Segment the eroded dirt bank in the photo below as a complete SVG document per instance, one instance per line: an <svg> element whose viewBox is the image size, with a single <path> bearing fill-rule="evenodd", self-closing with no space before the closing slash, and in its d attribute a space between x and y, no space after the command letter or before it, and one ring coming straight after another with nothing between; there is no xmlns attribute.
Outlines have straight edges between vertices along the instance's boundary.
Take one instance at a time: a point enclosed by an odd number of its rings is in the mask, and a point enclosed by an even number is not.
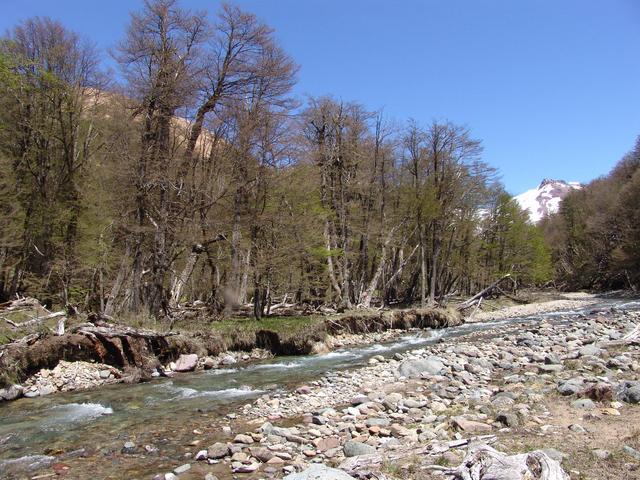
<svg viewBox="0 0 640 480"><path fill-rule="evenodd" d="M370 311L323 319L304 329L290 332L266 328L251 330L243 329L241 322L234 328L224 332L216 331L189 333L162 333L141 330L110 324L86 324L60 336L48 335L34 338L25 343L5 346L0 357L0 386L5 388L0 394L3 399L10 400L25 394L33 396L55 393L55 386L49 383L43 388L23 392L20 385L39 372L52 370L61 362L94 362L103 366L103 370L113 367L117 370L106 376L103 383L144 381L159 374L167 374L167 366L186 355L191 357L187 363L179 363L176 368L182 372L202 368L209 368L236 361L240 358L252 359L263 358L267 355L302 355L325 352L334 347L345 345L345 341L336 341L335 337L393 331L398 332L416 328L438 328L459 325L462 321L459 313L451 309L412 309L388 311ZM96 382L78 383L77 388L95 387L101 378L96 378ZM225 352L251 352L250 356L231 354L234 359L228 360ZM368 341L364 335L359 341ZM350 338L354 344L358 339Z"/></svg>

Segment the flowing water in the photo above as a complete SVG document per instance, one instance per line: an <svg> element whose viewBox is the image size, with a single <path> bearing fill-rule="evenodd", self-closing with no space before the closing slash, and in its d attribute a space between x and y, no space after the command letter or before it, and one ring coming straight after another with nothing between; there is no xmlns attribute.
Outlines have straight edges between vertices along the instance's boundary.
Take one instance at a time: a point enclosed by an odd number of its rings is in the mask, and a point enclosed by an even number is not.
<svg viewBox="0 0 640 480"><path fill-rule="evenodd" d="M324 355L281 357L248 365L213 370L133 385L116 385L86 392L60 394L31 399L22 399L0 405L0 475L18 469L34 469L52 462L51 456L80 449L86 449L108 457L118 451L126 440L134 440L137 445L151 444L159 447L166 456L174 450L178 456L193 436L192 430L213 425L227 413L267 392L273 393L341 371L365 365L372 356L407 351L434 343L441 338L450 338L518 322L537 321L543 318L570 320L587 311L601 309L640 310L640 301L608 299L579 311L563 311L491 322L464 325L447 329L408 334L388 343L342 349Z"/></svg>

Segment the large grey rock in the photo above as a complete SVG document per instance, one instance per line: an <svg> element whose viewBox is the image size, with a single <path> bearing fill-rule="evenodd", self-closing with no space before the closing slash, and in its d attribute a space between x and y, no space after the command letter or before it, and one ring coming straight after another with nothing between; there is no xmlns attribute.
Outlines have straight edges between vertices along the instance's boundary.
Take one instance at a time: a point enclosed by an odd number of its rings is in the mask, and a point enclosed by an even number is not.
<svg viewBox="0 0 640 480"><path fill-rule="evenodd" d="M517 414L509 412L500 412L496 417L496 421L497 421L507 427L513 428L519 426L519 420Z"/></svg>
<svg viewBox="0 0 640 480"><path fill-rule="evenodd" d="M623 383L620 388L618 395L619 399L625 402L635 404L640 403L640 382L632 382L628 381Z"/></svg>
<svg viewBox="0 0 640 480"><path fill-rule="evenodd" d="M637 450L627 445L626 444L623 448L624 453L625 453L633 458L637 461L640 461L640 452Z"/></svg>
<svg viewBox="0 0 640 480"><path fill-rule="evenodd" d="M433 375L438 375L442 373L444 369L444 365L441 359L434 356L423 359L418 359L406 360L399 366L398 371L400 375L409 378L415 378L420 377L424 374Z"/></svg>
<svg viewBox="0 0 640 480"><path fill-rule="evenodd" d="M179 475L185 473L191 469L191 465L189 464L184 464L180 466L175 468L173 471L174 474Z"/></svg>
<svg viewBox="0 0 640 480"><path fill-rule="evenodd" d="M574 395L578 393L582 390L584 386L584 382L582 378L572 378L565 381L559 382L557 389L560 394L565 396Z"/></svg>
<svg viewBox="0 0 640 480"><path fill-rule="evenodd" d="M368 427L375 427L373 426L384 427L389 426L390 422L388 419L384 418L370 418L365 421L365 425Z"/></svg>
<svg viewBox="0 0 640 480"><path fill-rule="evenodd" d="M175 371L180 372L187 372L192 371L196 368L198 358L197 354L182 354L175 363Z"/></svg>
<svg viewBox="0 0 640 480"><path fill-rule="evenodd" d="M349 441L344 444L343 449L345 457L351 457L361 455L365 455L372 454L376 452L375 448L369 445L359 442L353 441Z"/></svg>
<svg viewBox="0 0 640 480"><path fill-rule="evenodd" d="M133 454L135 453L137 448L135 443L128 441L123 446L121 450L121 453L126 454Z"/></svg>
<svg viewBox="0 0 640 480"><path fill-rule="evenodd" d="M208 447L207 454L208 458L213 459L219 459L224 457L229 454L229 449L228 445L223 443L218 442Z"/></svg>
<svg viewBox="0 0 640 480"><path fill-rule="evenodd" d="M573 401L571 404L572 407L578 409L592 409L596 408L596 406L594 402L590 399L580 399Z"/></svg>
<svg viewBox="0 0 640 480"><path fill-rule="evenodd" d="M17 399L23 395L23 387L19 385L12 385L8 387L0 390L0 399L8 401Z"/></svg>
<svg viewBox="0 0 640 480"><path fill-rule="evenodd" d="M354 477L352 477L341 470L335 469L322 464L315 464L301 472L297 473L293 473L284 477L284 480L354 480Z"/></svg>
<svg viewBox="0 0 640 480"><path fill-rule="evenodd" d="M594 345L587 345L581 348L580 347L579 353L580 357L589 356L600 356L602 352L602 350Z"/></svg>

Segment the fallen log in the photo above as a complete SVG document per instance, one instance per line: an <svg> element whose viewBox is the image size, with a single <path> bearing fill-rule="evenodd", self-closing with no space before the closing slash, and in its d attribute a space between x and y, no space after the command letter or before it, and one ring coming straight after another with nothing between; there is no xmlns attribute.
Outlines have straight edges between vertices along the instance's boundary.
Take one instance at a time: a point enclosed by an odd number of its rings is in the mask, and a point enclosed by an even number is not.
<svg viewBox="0 0 640 480"><path fill-rule="evenodd" d="M2 318L9 324L17 328L22 328L33 325L38 324L44 321L61 317L66 317L66 312L62 311L58 311L60 312L55 312L50 314L39 317L37 317L27 321L18 323L12 321L5 317Z"/></svg>
<svg viewBox="0 0 640 480"><path fill-rule="evenodd" d="M84 323L70 330L70 333L74 333L88 335L98 335L109 338L118 337L130 337L150 339L161 338L178 335L178 332L171 332L161 333L149 330L142 330L124 326L99 326L89 323Z"/></svg>
<svg viewBox="0 0 640 480"><path fill-rule="evenodd" d="M450 476L456 480L528 480L532 479L541 480L569 480L569 476L565 473L560 464L541 451L536 451L523 454L509 455L502 453L487 445L480 445L470 448L461 465L454 469L442 469L443 473Z"/></svg>
<svg viewBox="0 0 640 480"><path fill-rule="evenodd" d="M622 338L618 340L609 341L598 343L604 347L609 347L625 345L632 344L640 344L640 323L630 332Z"/></svg>
<svg viewBox="0 0 640 480"><path fill-rule="evenodd" d="M20 298L6 302L0 304L0 310L14 311L17 310L39 306L41 306L40 302L37 299L29 297L23 297L25 298Z"/></svg>
<svg viewBox="0 0 640 480"><path fill-rule="evenodd" d="M458 305L458 310L463 310L472 306L478 301L483 298L496 288L498 288L501 283L507 279L512 279L511 274L507 274L502 277L472 297Z"/></svg>
<svg viewBox="0 0 640 480"><path fill-rule="evenodd" d="M414 445L407 445L397 450L385 452L384 455L377 453L364 455L360 455L348 458L340 464L340 468L350 474L354 475L364 470L367 471L373 468L378 467L385 462L393 462L404 459L410 456L422 458L427 462L432 462L434 458L452 449L462 448L475 443L482 442L482 444L491 443L495 442L497 438L495 435L485 435L445 442L436 441L415 450ZM431 465L423 465L422 468L431 468ZM447 467L442 470L450 470Z"/></svg>

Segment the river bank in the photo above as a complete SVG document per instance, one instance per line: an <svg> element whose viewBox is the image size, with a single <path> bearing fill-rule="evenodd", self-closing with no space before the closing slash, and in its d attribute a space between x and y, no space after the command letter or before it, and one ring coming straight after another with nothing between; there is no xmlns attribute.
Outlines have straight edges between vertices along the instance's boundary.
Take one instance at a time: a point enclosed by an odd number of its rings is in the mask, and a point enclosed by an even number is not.
<svg viewBox="0 0 640 480"><path fill-rule="evenodd" d="M357 477L382 474L390 478L435 478L443 473L433 466L458 465L468 444L465 440L484 435L495 435L494 447L513 454L544 448L575 478L639 479L640 443L640 350L637 343L616 343L637 326L640 313L606 313L585 316L577 323L564 323L562 317L534 325L520 324L487 331L389 358L379 357L364 369L321 381L276 399L264 397L244 408L242 413L256 422L267 421L249 434L263 434L253 440L274 452L283 442L295 469L302 470L318 459ZM230 449L229 467L236 471L261 467L255 459L235 457ZM303 420L288 428L274 430L271 424L283 419L300 418Z"/></svg>
<svg viewBox="0 0 640 480"><path fill-rule="evenodd" d="M495 309L487 302L482 311L472 310L463 318L454 308L356 311L326 317L278 317L257 321L250 319L234 319L205 324L191 325L189 330L170 332L137 329L100 322L96 325L83 323L71 328L69 333L59 336L39 336L24 344L4 345L0 354L0 400L13 400L22 396L33 397L48 395L58 392L87 390L116 383L135 383L156 377L220 367L262 359L277 355L301 355L325 353L336 348L389 341L412 329L437 328L475 322L483 322L530 315L553 311L578 309L597 303L597 295L582 293L552 294L546 300L544 294L537 293L541 301Z"/></svg>
<svg viewBox="0 0 640 480"><path fill-rule="evenodd" d="M215 322L196 330L169 332L137 329L116 324L98 323L82 323L63 335L43 335L32 338L27 342L18 342L3 346L0 357L0 400L14 400L23 396L32 398L62 391L77 391L115 383L136 383L157 377L215 368L282 355L303 355L325 353L336 348L389 340L412 329L439 328L458 325L462 322L461 315L453 309L436 308L380 311L372 310L349 312L341 316L269 318L263 321L244 319Z"/></svg>
<svg viewBox="0 0 640 480"><path fill-rule="evenodd" d="M432 341L424 347L393 352L382 347L359 368L329 372L301 385L292 378L292 390L265 389L255 401L212 416L204 411L193 418L176 418L181 429L154 436L125 436L117 450L88 450L79 458L55 457L72 478L84 478L88 465L100 465L101 478L151 478L154 471L168 479L178 471L180 478L258 478L277 478L315 463L338 466L356 477L370 470L387 478L429 478L439 472L430 466L456 465L462 457L466 439L480 435L495 435L494 447L513 453L549 446L565 454L564 469L582 472L576 478L632 478L636 474L632 452L639 449L633 423L639 421L637 383L639 372L637 345L631 344L606 347L600 343L619 339L640 320L636 312L611 312L608 307L589 315L551 315L541 320L497 321L480 331L473 324L442 331L443 342ZM345 362L351 354L349 350L322 355L317 358L344 355ZM298 361L271 364L286 371ZM596 476L603 467L612 472L610 477ZM350 457L354 452L369 455Z"/></svg>

